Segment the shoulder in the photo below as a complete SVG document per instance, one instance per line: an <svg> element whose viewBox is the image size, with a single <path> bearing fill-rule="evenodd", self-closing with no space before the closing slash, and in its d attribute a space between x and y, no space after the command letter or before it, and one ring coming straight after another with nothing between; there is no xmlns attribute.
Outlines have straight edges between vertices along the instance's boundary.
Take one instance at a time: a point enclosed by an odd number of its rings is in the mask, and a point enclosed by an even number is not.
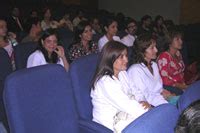
<svg viewBox="0 0 200 133"><path fill-rule="evenodd" d="M118 36L113 36L113 40L118 41L120 41L120 37Z"/></svg>
<svg viewBox="0 0 200 133"><path fill-rule="evenodd" d="M105 35L103 36L99 39L99 42L106 41L106 39L107 39Z"/></svg>
<svg viewBox="0 0 200 133"><path fill-rule="evenodd" d="M143 68L141 67L145 67L143 64L139 63L135 64L134 64L129 67L128 71L139 70Z"/></svg>
<svg viewBox="0 0 200 133"><path fill-rule="evenodd" d="M164 52L163 52L159 55L158 59L163 58L169 58L170 56L170 54L166 51Z"/></svg>
<svg viewBox="0 0 200 133"><path fill-rule="evenodd" d="M143 74L143 68L146 67L144 64L138 63L139 64L134 64L129 67L128 71L128 75L138 75Z"/></svg>
<svg viewBox="0 0 200 133"><path fill-rule="evenodd" d="M41 51L37 50L36 51L32 53L29 57L30 58L39 58L44 57L44 56Z"/></svg>

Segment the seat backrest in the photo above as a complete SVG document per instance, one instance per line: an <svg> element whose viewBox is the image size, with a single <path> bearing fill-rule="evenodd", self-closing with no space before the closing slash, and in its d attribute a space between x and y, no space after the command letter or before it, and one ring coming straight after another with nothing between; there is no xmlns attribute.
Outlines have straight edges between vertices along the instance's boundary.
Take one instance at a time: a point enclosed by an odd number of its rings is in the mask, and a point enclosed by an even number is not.
<svg viewBox="0 0 200 133"><path fill-rule="evenodd" d="M123 130L123 133L174 133L174 129L176 125L179 115L179 113L177 109L174 105L168 104L163 104L152 109L141 116L135 120L130 124Z"/></svg>
<svg viewBox="0 0 200 133"><path fill-rule="evenodd" d="M95 72L98 58L98 54L90 54L92 55L85 56L78 59L72 62L71 66L69 71L72 82L72 85L75 96L76 106L77 104L77 110L80 118L92 120L92 106L90 94L91 86L91 81Z"/></svg>
<svg viewBox="0 0 200 133"><path fill-rule="evenodd" d="M71 87L71 81L68 74L62 66L54 64L49 65L38 66L33 68L25 69L17 71L9 76L6 80L5 85L4 97L4 101L8 118L10 129L12 133L63 133L65 132L78 133L78 124L74 101L73 97L73 93Z"/></svg>
<svg viewBox="0 0 200 133"><path fill-rule="evenodd" d="M17 70L21 69L26 68L27 62L29 55L35 51L37 47L37 43L33 42L26 42L28 43L23 43L19 44L15 47L14 48L14 54L15 60L16 70Z"/></svg>
<svg viewBox="0 0 200 133"><path fill-rule="evenodd" d="M7 52L4 48L0 48L0 122L1 120L8 131L9 129L9 127L8 126L6 114L3 102L3 95L4 83L7 76L12 73L12 65L11 60Z"/></svg>
<svg viewBox="0 0 200 133"><path fill-rule="evenodd" d="M193 102L200 99L200 81L196 81L196 82L190 85L186 90L180 97L177 103L178 109L180 113L186 108Z"/></svg>
<svg viewBox="0 0 200 133"><path fill-rule="evenodd" d="M4 82L6 78L12 71L12 67L11 60L8 54L5 49L1 48L0 49L0 98L2 99L3 90L4 86Z"/></svg>

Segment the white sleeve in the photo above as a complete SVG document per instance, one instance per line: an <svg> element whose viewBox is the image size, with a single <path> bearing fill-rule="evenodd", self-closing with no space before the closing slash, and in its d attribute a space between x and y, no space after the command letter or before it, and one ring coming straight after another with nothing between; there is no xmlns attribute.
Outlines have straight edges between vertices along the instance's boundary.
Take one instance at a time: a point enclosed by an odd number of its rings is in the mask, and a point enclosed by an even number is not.
<svg viewBox="0 0 200 133"><path fill-rule="evenodd" d="M136 100L130 99L129 98L123 91L120 84L118 84L111 78L110 77L108 81L108 79L106 80L100 81L98 84L102 91L102 93L110 103L113 106L121 111L128 113L135 117L139 117L141 115L145 112L148 111L144 109L141 104L139 104Z"/></svg>
<svg viewBox="0 0 200 133"><path fill-rule="evenodd" d="M144 75L141 73L144 73L140 71L137 67L137 66L135 67L130 67L128 71L128 76L129 74L130 79L136 88L139 89L145 98L146 100L144 101L146 101L154 106L157 106L164 103L168 103L167 102L160 93L156 93L149 90L148 88L149 84L148 86L146 82L145 84L145 79L141 79L143 78L140 76Z"/></svg>
<svg viewBox="0 0 200 133"><path fill-rule="evenodd" d="M146 93L147 89L145 85L141 79L140 77L139 79L140 73L138 70L131 67L128 69L128 76L130 80L130 84L132 92L135 96L136 100L141 101L147 101L146 96L148 94L147 91Z"/></svg>
<svg viewBox="0 0 200 133"><path fill-rule="evenodd" d="M45 60L41 57L40 53L37 53L37 51L35 52L28 57L27 64L27 68L28 68L41 65L45 64L44 61Z"/></svg>
<svg viewBox="0 0 200 133"><path fill-rule="evenodd" d="M98 42L98 46L99 52L100 52L105 44L105 42L103 38L100 38Z"/></svg>

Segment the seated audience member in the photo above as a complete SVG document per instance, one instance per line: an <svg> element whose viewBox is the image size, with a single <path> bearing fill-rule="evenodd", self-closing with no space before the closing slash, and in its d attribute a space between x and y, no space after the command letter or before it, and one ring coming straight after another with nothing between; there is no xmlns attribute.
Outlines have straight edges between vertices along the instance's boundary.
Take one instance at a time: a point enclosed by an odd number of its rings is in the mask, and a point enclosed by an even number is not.
<svg viewBox="0 0 200 133"><path fill-rule="evenodd" d="M164 47L164 43L163 43L165 38L164 37L168 32L168 31L164 23L164 18L162 16L158 15L159 16L156 16L154 23L153 29L153 33L156 39L158 52L159 54L161 50L162 52Z"/></svg>
<svg viewBox="0 0 200 133"><path fill-rule="evenodd" d="M74 27L75 27L82 21L87 21L87 20L84 15L84 11L82 10L78 10L76 14L78 15L73 19L73 21L72 22Z"/></svg>
<svg viewBox="0 0 200 133"><path fill-rule="evenodd" d="M185 109L181 114L177 123L177 124L175 128L175 133L199 133L200 131L200 100L198 100L194 102Z"/></svg>
<svg viewBox="0 0 200 133"><path fill-rule="evenodd" d="M14 54L13 54L14 52L12 44L12 40L15 40L16 36L15 34L10 32L9 34L7 31L7 24L5 20L4 19L0 19L0 47L5 49L6 50L8 54L11 59L12 64L13 68L14 71L15 69Z"/></svg>
<svg viewBox="0 0 200 133"><path fill-rule="evenodd" d="M198 59L188 66L187 67L184 74L184 78L186 82L187 85L188 83L188 85L193 83L198 80L200 80L200 58Z"/></svg>
<svg viewBox="0 0 200 133"><path fill-rule="evenodd" d="M137 26L137 22L133 19L130 18L126 20L126 25L125 32L128 34L121 39L121 40L123 43L124 44L129 47L132 47L137 36L136 37Z"/></svg>
<svg viewBox="0 0 200 133"><path fill-rule="evenodd" d="M152 35L147 33L147 34L140 35L136 40L135 45L135 49L136 53L135 60L136 63L129 67L128 71L128 75L130 79L132 85L131 85L133 89L137 88L142 93L141 97L137 97L140 98L136 100L141 101L141 100L145 101L145 99L148 103L154 106L157 106L161 104L168 103L167 101L169 101L175 104L176 104L176 101L171 101L172 98L172 94L168 91L163 88L163 85L162 80L160 76L159 71L157 64L152 60L155 60L157 56L157 52L156 43L155 39L153 39ZM173 97L174 100L179 98Z"/></svg>
<svg viewBox="0 0 200 133"><path fill-rule="evenodd" d="M157 60L158 65L161 77L162 77L163 83L165 86L164 88L177 95L178 95L182 94L184 90L188 87L185 82L184 79L184 71L185 67L180 50L181 50L183 41L182 40L182 35L180 31L175 27L168 31L168 35L166 37L166 50L160 54Z"/></svg>
<svg viewBox="0 0 200 133"><path fill-rule="evenodd" d="M60 25L59 24L57 21L53 20L52 21L52 16L50 8L46 8L44 9L43 20L41 22L41 27L43 31L50 28L56 28Z"/></svg>
<svg viewBox="0 0 200 133"><path fill-rule="evenodd" d="M65 14L59 22L59 27L63 27L68 29L73 32L74 30L73 24L72 23L70 19L70 14L69 13L65 13Z"/></svg>
<svg viewBox="0 0 200 133"><path fill-rule="evenodd" d="M6 21L7 21L8 32L9 31L15 33L18 41L22 41L21 40L24 36L25 35L24 30L24 25L23 21L21 17L20 11L18 7L13 7L11 11L10 17L9 15Z"/></svg>
<svg viewBox="0 0 200 133"><path fill-rule="evenodd" d="M116 41L109 41L103 48L100 54L100 59L98 63L96 71L93 79L91 93L93 108L93 121L101 124L107 127L115 132L121 132L127 125L147 111L151 106L146 102L142 102L140 103L135 100L135 96L130 93L129 85L127 81L128 77L126 72L128 60L127 55L127 47L121 43Z"/></svg>
<svg viewBox="0 0 200 133"><path fill-rule="evenodd" d="M117 26L118 27L117 21L113 18L111 16L109 19L108 17L105 21L104 25L105 35L99 39L98 44L99 51L101 51L101 50L105 44L109 41L113 40L121 42L119 41L121 41L119 37L117 36L116 35L116 34L118 30Z"/></svg>
<svg viewBox="0 0 200 133"><path fill-rule="evenodd" d="M154 23L153 29L154 35L155 33L157 37L160 36L165 36L163 35L167 34L168 31L164 23L164 18L162 16L158 15L159 16L156 16Z"/></svg>
<svg viewBox="0 0 200 133"><path fill-rule="evenodd" d="M67 60L65 56L65 53L63 47L58 45L58 41L59 41L56 33L54 29L48 29L44 31L43 34L39 40L39 42L38 49L29 56L27 63L27 68L52 63L60 64L61 65L67 70L69 69L69 65Z"/></svg>
<svg viewBox="0 0 200 133"><path fill-rule="evenodd" d="M141 20L141 26L140 24L137 31L137 35L143 34L146 33L150 33L150 35L153 31L152 30L152 17L148 15L146 15L142 17Z"/></svg>
<svg viewBox="0 0 200 133"><path fill-rule="evenodd" d="M92 28L92 32L95 36L95 34L100 34L101 35L102 34L102 30L100 25L99 20L97 17L93 17L90 21L90 24Z"/></svg>
<svg viewBox="0 0 200 133"><path fill-rule="evenodd" d="M88 55L92 53L96 53L98 52L98 48L97 43L96 45L93 41L92 43L92 38L93 34L92 33L92 29L88 21L81 21L77 26L75 29L75 39L74 43L70 49L69 56L70 60L72 61L82 56Z"/></svg>
<svg viewBox="0 0 200 133"><path fill-rule="evenodd" d="M38 42L39 38L40 38L42 29L41 28L39 19L37 17L35 18L29 19L29 22L27 26L27 32L29 32L29 34L24 38L23 38L21 42L23 43L28 42Z"/></svg>

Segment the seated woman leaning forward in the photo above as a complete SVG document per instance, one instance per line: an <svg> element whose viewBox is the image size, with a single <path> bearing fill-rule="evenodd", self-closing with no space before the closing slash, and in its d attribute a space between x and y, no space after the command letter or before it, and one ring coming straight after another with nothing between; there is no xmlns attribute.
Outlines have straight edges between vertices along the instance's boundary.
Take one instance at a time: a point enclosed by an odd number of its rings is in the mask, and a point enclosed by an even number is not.
<svg viewBox="0 0 200 133"><path fill-rule="evenodd" d="M184 90L189 86L187 85L186 84L184 78L184 73L185 67L182 56L180 51L182 48L183 41L182 40L182 34L180 30L178 28L174 27L175 28L169 29L167 36L166 34L166 47L164 52L163 52L159 55L157 60L159 69L163 83L166 89L175 94L178 95L182 94Z"/></svg>
<svg viewBox="0 0 200 133"><path fill-rule="evenodd" d="M69 64L65 56L65 53L63 47L58 45L58 38L56 33L54 29L47 29L43 34L39 40L39 44L37 50L30 55L27 62L27 68L36 66L43 65L51 63L59 64L62 65L67 71L69 68Z"/></svg>
<svg viewBox="0 0 200 133"><path fill-rule="evenodd" d="M93 108L93 121L101 124L107 127L115 132L121 132L127 125L147 111L150 107L149 103L143 102L140 103L135 100L135 96L131 94L131 90L127 81L127 74L126 72L128 60L127 57L127 47L121 43L116 41L109 41L103 48L101 54L99 62L97 66L96 72L93 79L91 93Z"/></svg>
<svg viewBox="0 0 200 133"><path fill-rule="evenodd" d="M134 64L128 69L128 73L129 77L132 82L130 82L132 87L130 88L134 89L138 89L142 94L143 95L138 96L138 101L145 101L145 100L149 103L154 106L157 106L161 104L168 103L167 101L169 101L175 104L178 99L178 97L174 97L170 92L164 89L163 90L163 85L162 81L157 64L152 60L155 60L157 56L156 55L157 53L156 42L153 38L151 34L144 34L139 36L136 40L135 45L135 49L136 53L135 60L136 64Z"/></svg>

